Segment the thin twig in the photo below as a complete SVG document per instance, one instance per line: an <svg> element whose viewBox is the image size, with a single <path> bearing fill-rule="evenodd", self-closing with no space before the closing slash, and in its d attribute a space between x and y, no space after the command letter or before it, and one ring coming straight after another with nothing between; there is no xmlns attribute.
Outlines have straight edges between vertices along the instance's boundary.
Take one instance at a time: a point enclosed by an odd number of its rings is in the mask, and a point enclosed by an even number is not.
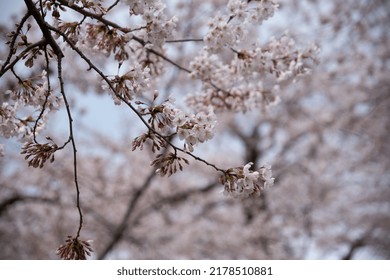
<svg viewBox="0 0 390 280"><path fill-rule="evenodd" d="M7 65L10 61L12 56L16 51L16 49L14 49L16 41L17 38L24 24L29 17L30 17L31 13L28 11L23 17L17 27L10 42L9 50L10 48L10 50L6 60L5 61L1 69L0 74L1 72L0 77L8 70L5 70L5 69Z"/></svg>
<svg viewBox="0 0 390 280"><path fill-rule="evenodd" d="M79 227L75 238L77 239L80 235L81 230L83 225L83 215L81 210L80 201L80 190L78 182L77 158L77 151L74 137L73 128L73 120L70 109L66 94L65 95L64 82L62 76L62 57L58 56L57 58L58 70L58 77L60 85L60 89L66 108L68 118L69 130L69 139L72 143L73 155L73 166L74 180L76 191L76 206L78 210L79 216Z"/></svg>
<svg viewBox="0 0 390 280"><path fill-rule="evenodd" d="M114 3L110 6L108 7L106 11L108 12L116 6L120 1L121 0L116 0L115 3Z"/></svg>
<svg viewBox="0 0 390 280"><path fill-rule="evenodd" d="M20 53L15 58L11 63L8 61L9 64L6 67L5 64L4 64L0 72L0 77L1 77L8 71L21 59L29 52L35 48L43 46L46 44L46 40L44 39L41 40L27 47Z"/></svg>
<svg viewBox="0 0 390 280"><path fill-rule="evenodd" d="M23 81L15 71L12 67L11 70L11 71L16 78L20 84L23 84Z"/></svg>
<svg viewBox="0 0 390 280"><path fill-rule="evenodd" d="M174 43L189 42L201 42L205 41L202 39L198 39L189 38L185 39L181 39L171 40L167 40L164 42L169 43Z"/></svg>
<svg viewBox="0 0 390 280"><path fill-rule="evenodd" d="M175 66L181 70L182 70L188 73L190 73L192 72L188 69L184 67L173 61L164 55L159 52L158 52L153 49L146 49L150 52L158 56L164 60L170 63Z"/></svg>

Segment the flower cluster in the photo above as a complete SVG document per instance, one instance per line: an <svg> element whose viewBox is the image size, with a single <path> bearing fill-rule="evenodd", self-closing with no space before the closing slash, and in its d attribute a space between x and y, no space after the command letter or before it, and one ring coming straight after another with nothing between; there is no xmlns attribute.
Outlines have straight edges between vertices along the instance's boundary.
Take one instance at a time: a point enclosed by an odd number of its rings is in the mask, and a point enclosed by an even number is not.
<svg viewBox="0 0 390 280"><path fill-rule="evenodd" d="M58 29L66 35L74 44L78 42L80 37L80 26L79 22L76 21L70 22L59 21L58 25Z"/></svg>
<svg viewBox="0 0 390 280"><path fill-rule="evenodd" d="M2 137L8 138L16 136L18 133L18 124L16 123L20 122L15 118L16 112L19 103L15 103L13 106L5 102L0 106L0 133Z"/></svg>
<svg viewBox="0 0 390 280"><path fill-rule="evenodd" d="M278 6L272 1L267 0L257 1L250 1L230 0L227 6L229 15L223 15L219 14L208 22L209 30L204 39L209 50L216 52L217 51L224 47L232 47L237 45L245 38L246 32L250 23L256 23L260 24L265 20L273 16L274 13Z"/></svg>
<svg viewBox="0 0 390 280"><path fill-rule="evenodd" d="M148 132L143 134L135 138L132 143L132 149L133 151L137 149L143 150L144 145L148 140L150 144L151 142L152 147L151 149L153 153L161 149L161 148L166 146L166 143L164 139L160 136L151 131Z"/></svg>
<svg viewBox="0 0 390 280"><path fill-rule="evenodd" d="M185 147L188 151L192 152L194 150L194 146L198 143L202 143L213 138L216 122L216 117L211 107L207 109L209 110L206 112L201 111L196 114L186 114L179 109L175 108L171 108L167 106L164 110L165 115L170 119L172 126L176 127L176 131L180 139L185 141Z"/></svg>
<svg viewBox="0 0 390 280"><path fill-rule="evenodd" d="M282 86L300 76L308 74L317 61L318 47L313 45L306 49L300 51L296 46L294 40L283 34L279 39L272 38L269 43L264 46L255 46L253 49L236 51L234 49L235 56L228 64L223 62L220 57L215 54L210 54L207 49L202 50L194 59L190 65L191 77L204 81L204 88L199 92L189 96L187 100L190 105L198 109L211 106L216 110L247 111L259 106L275 104L279 99L277 94Z"/></svg>
<svg viewBox="0 0 390 280"><path fill-rule="evenodd" d="M54 95L48 92L47 82L34 84L31 80L20 81L18 88L13 91L8 91L12 99L18 102L20 102L26 105L32 106L37 108L45 106L45 107L52 111L56 111L61 107L62 98Z"/></svg>
<svg viewBox="0 0 390 280"><path fill-rule="evenodd" d="M22 118L17 116L17 112L20 105L17 101L12 105L5 102L0 106L0 136L7 138L15 137L19 137L19 141L26 141L27 139L31 139L33 132L38 133L44 126L44 122L41 120L46 118L44 114L40 121L36 122L32 115Z"/></svg>
<svg viewBox="0 0 390 280"><path fill-rule="evenodd" d="M92 1L84 0L69 0L68 2L69 6L72 6L80 3L81 2L83 8L88 9L92 12L100 14L102 14L102 15L106 13L106 9L102 7L101 0L97 1L91 0Z"/></svg>
<svg viewBox="0 0 390 280"><path fill-rule="evenodd" d="M139 111L142 116L149 116L148 122L151 127L156 131L163 134L168 137L176 133L181 140L184 140L184 147L191 152L194 150L194 146L198 143L202 143L213 138L216 124L216 117L211 107L204 111L201 111L195 114L186 114L181 110L173 106L174 100L175 99L171 98L161 104L143 107L139 106ZM161 141L161 136L157 135L152 131L138 137L133 141L133 150L138 147L142 148L144 142L149 139L152 140L153 145L152 149L156 148L159 150L158 146L162 147L164 141ZM141 105L147 105L141 102L136 102ZM157 140L153 140L154 137Z"/></svg>
<svg viewBox="0 0 390 280"><path fill-rule="evenodd" d="M55 143L51 141L51 143L39 144L40 143L27 142L23 145L21 154L26 154L25 159L26 160L30 158L28 165L33 167L36 168L42 168L47 160L50 159L50 163L54 161L54 153L57 151L58 147Z"/></svg>
<svg viewBox="0 0 390 280"><path fill-rule="evenodd" d="M129 55L125 48L129 41L129 36L127 36L121 32L114 28L109 28L105 25L101 24L88 24L86 30L86 37L82 40L82 44L94 50L102 53L107 56L113 54L116 61L122 62L128 59ZM77 29L74 30L77 31Z"/></svg>
<svg viewBox="0 0 390 280"><path fill-rule="evenodd" d="M150 76L150 71L149 67L142 67L142 65L135 61L130 71L121 76L117 75L113 78L109 79L110 83L114 87L115 92L113 92L109 85L108 85L106 81L102 80L102 90L108 90L111 94L113 99L116 105L120 105L122 100L122 99L128 101L128 102L132 101L135 97L139 97L143 92L146 89L150 86L149 82Z"/></svg>
<svg viewBox="0 0 390 280"><path fill-rule="evenodd" d="M59 255L61 259L66 260L86 260L87 256L91 256L91 254L93 250L91 246L92 240L84 241L77 238L73 238L72 236L68 236L68 237L65 242L65 244L61 245L57 250L57 255Z"/></svg>
<svg viewBox="0 0 390 280"><path fill-rule="evenodd" d="M44 69L41 74L36 77L31 78L23 80L19 79L16 87L12 90L8 90L6 93L17 103L27 106L32 106L36 108L44 107L54 111L58 110L62 102L62 98L53 94L53 93L48 91L47 73Z"/></svg>
<svg viewBox="0 0 390 280"><path fill-rule="evenodd" d="M296 47L296 42L285 34L278 38L271 38L269 43L262 47L258 46L251 50L243 50L238 53L235 59L232 63L235 67L235 71L240 74L247 75L252 73L256 73L269 80L274 84L281 83L309 73L314 64L318 62L318 58L317 58L319 50L316 45L312 45L306 49L300 50Z"/></svg>
<svg viewBox="0 0 390 280"><path fill-rule="evenodd" d="M242 167L230 168L220 177L220 181L224 186L224 193L231 196L235 198L241 198L252 197L261 195L262 191L272 186L275 178L272 178L272 171L270 167L266 165L261 167L258 171L251 171L250 168L254 163L249 163Z"/></svg>
<svg viewBox="0 0 390 280"><path fill-rule="evenodd" d="M177 18L175 17L168 19L164 11L166 7L161 1L148 1L138 0L136 1L128 1L130 11L130 15L142 15L142 17L145 22L146 27L141 29L137 36L140 36L143 40L149 44L154 47L161 47L166 38L170 38L176 26Z"/></svg>
<svg viewBox="0 0 390 280"><path fill-rule="evenodd" d="M188 165L189 163L187 159L180 157L176 156L178 155L174 153L168 153L167 155L161 154L159 154L156 158L151 164L152 166L157 167L156 172L162 176L166 175L170 176L175 173L179 170L182 171L183 169L182 162L187 164Z"/></svg>
<svg viewBox="0 0 390 280"><path fill-rule="evenodd" d="M5 94L9 102L3 102L0 106L0 135L6 138L15 137L19 137L20 141L25 141L31 138L33 132L38 133L43 127L46 116L49 111L57 111L60 107L62 103L62 98L55 95L51 90L50 93L47 81L47 75L46 71L42 71L42 74L32 78L23 80L19 78L15 88L6 91ZM25 117L19 116L20 112L18 111L26 107L32 107L34 111L36 108L40 114L40 119L37 121L36 117L32 114ZM22 113L26 114L25 109Z"/></svg>

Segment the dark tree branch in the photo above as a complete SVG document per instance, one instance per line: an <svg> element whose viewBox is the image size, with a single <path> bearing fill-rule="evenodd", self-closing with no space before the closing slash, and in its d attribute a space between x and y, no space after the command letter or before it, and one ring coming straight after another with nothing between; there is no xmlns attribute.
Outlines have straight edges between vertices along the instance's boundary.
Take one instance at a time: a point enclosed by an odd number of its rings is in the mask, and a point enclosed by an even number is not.
<svg viewBox="0 0 390 280"><path fill-rule="evenodd" d="M198 194L205 194L209 192L215 188L219 184L217 183L212 183L201 189L193 189L183 192L175 194L171 196L163 197L158 200L147 208L142 211L136 216L135 216L133 220L133 224L135 224L139 223L140 218L141 219L150 213L161 208L162 206L167 205L173 205L186 201L190 196Z"/></svg>
<svg viewBox="0 0 390 280"><path fill-rule="evenodd" d="M366 240L367 236L363 236L355 240L351 243L349 248L347 252L341 259L344 260L350 260L354 257L353 256L358 249L365 246L366 244Z"/></svg>
<svg viewBox="0 0 390 280"><path fill-rule="evenodd" d="M25 196L17 194L11 197L7 199L6 199L0 203L0 216L10 207L18 203L25 202L41 202L50 203L54 203L58 200L51 198L40 197L30 196Z"/></svg>
<svg viewBox="0 0 390 280"><path fill-rule="evenodd" d="M39 26L47 43L50 45L54 52L57 56L62 58L64 56L60 48L52 36L50 31L47 27L47 24L32 1L33 0L25 0L25 4L26 4L28 10L34 18Z"/></svg>
<svg viewBox="0 0 390 280"><path fill-rule="evenodd" d="M112 236L111 240L102 251L98 256L98 259L104 259L107 255L115 246L121 239L124 233L127 228L129 219L142 195L144 194L151 185L152 180L156 175L155 169L148 175L142 186L137 189L132 197L129 202L126 210L119 225L116 229Z"/></svg>

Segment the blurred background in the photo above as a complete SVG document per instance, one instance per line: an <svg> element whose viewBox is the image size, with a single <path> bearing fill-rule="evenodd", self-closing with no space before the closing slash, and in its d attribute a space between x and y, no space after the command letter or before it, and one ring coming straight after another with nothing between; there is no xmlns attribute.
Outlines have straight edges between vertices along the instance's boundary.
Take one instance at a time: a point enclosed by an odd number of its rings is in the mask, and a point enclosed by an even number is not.
<svg viewBox="0 0 390 280"><path fill-rule="evenodd" d="M115 106L110 96L103 92L95 74L86 71L86 65L67 60L64 71L75 122L75 132L79 155L79 183L81 187L81 204L85 220L81 238L94 240L94 259L390 259L390 147L389 143L390 121L390 2L385 0L280 0L279 10L274 17L250 31L264 45L272 36L279 37L286 32L303 48L313 42L320 46L320 62L310 74L281 89L281 103L266 109L261 108L245 113L219 113L216 137L195 149L195 154L223 168L239 166L251 161L258 167L264 163L272 164L276 184L257 199L236 200L222 195L223 187L213 169L194 161L181 172L167 178L159 177L150 165L153 155L148 149L131 152L131 141L145 130L135 115L123 106ZM21 144L18 140L0 138L0 143L4 145L4 156L0 159L0 259L57 259L56 249L78 226L73 177L72 151L68 148L56 153L56 160L41 169L30 168L20 153ZM225 9L226 1L167 1L167 13L178 17L177 38L202 38L208 30L205 21L217 11ZM184 101L187 94L195 92L200 85L174 66L166 64L154 82L162 96L174 95L180 107L187 109ZM4 61L7 54L6 35L24 14L23 2L1 1L1 38L0 59ZM63 109L52 115L41 134L62 142L68 138L66 113ZM183 44L166 44L166 54L182 65L187 65L202 46L198 41ZM0 80L0 102L7 102L6 90L12 87L12 82L4 75ZM117 7L117 18L126 23L127 10ZM95 57L97 64L104 65L106 58ZM75 54L66 53L66 59Z"/></svg>

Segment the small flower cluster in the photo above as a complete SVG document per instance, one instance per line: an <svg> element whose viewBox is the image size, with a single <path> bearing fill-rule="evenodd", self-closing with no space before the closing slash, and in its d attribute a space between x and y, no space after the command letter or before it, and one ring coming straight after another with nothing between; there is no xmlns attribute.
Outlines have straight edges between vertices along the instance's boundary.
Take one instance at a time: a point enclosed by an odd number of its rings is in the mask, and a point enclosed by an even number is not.
<svg viewBox="0 0 390 280"><path fill-rule="evenodd" d="M215 52L225 47L233 47L237 45L245 38L246 32L250 23L256 23L260 24L265 20L273 16L274 13L278 6L272 1L267 0L255 1L250 1L230 0L227 6L229 15L223 15L219 14L208 22L209 32L205 35L204 40L211 51Z"/></svg>
<svg viewBox="0 0 390 280"><path fill-rule="evenodd" d="M149 11L155 11L163 9L164 7L160 0L133 0L126 0L127 4L129 7L130 14L138 15L142 15L148 12Z"/></svg>
<svg viewBox="0 0 390 280"><path fill-rule="evenodd" d="M247 22L260 24L264 21L268 19L273 16L279 5L274 2L275 1L269 0L246 1L236 0L230 0L228 4L228 9L230 13L230 17L237 19L237 21L246 23Z"/></svg>
<svg viewBox="0 0 390 280"><path fill-rule="evenodd" d="M0 106L0 135L6 138L15 137L19 137L19 141L26 141L26 139L31 139L33 132L38 133L43 128L45 119L49 111L55 111L59 109L62 103L62 98L55 95L52 91L48 91L47 76L46 70L39 76L24 80L18 79L17 86L13 89L5 92L7 102L3 102ZM37 121L33 114L23 117L19 116L19 110L31 106L36 111L40 112L40 118L38 122ZM26 110L22 111L25 115Z"/></svg>
<svg viewBox="0 0 390 280"><path fill-rule="evenodd" d="M25 159L26 160L27 160L31 157L33 157L29 160L28 165L33 167L36 168L42 168L47 160L50 159L50 163L54 161L54 153L57 151L58 147L55 143L51 141L51 143L39 144L40 143L27 142L23 145L21 154L26 154Z"/></svg>
<svg viewBox="0 0 390 280"><path fill-rule="evenodd" d="M20 105L18 102L13 103L12 105L6 102L4 102L0 107L0 136L7 138L15 137L19 137L19 141L24 141L31 138L34 129L37 134L44 126L44 122L40 120L37 124L35 119L30 115L24 118L17 117L17 112ZM41 119L45 118L44 114Z"/></svg>
<svg viewBox="0 0 390 280"><path fill-rule="evenodd" d="M167 155L161 154L157 155L156 159L151 163L152 166L157 167L156 172L162 176L166 175L170 176L175 173L179 170L182 171L183 169L182 162L186 163L188 165L189 163L187 159L180 157L176 156L178 155L174 153L168 153Z"/></svg>
<svg viewBox="0 0 390 280"><path fill-rule="evenodd" d="M77 238L73 238L72 236L68 236L68 237L65 242L65 244L61 245L57 250L57 255L59 255L62 260L86 260L87 256L91 256L91 254L93 250L91 246L92 240L84 241Z"/></svg>
<svg viewBox="0 0 390 280"><path fill-rule="evenodd" d="M15 118L16 112L18 105L16 102L13 106L5 102L0 106L0 133L2 137L8 138L16 136L18 133L18 125L19 121Z"/></svg>
<svg viewBox="0 0 390 280"><path fill-rule="evenodd" d="M76 21L70 22L59 21L58 24L58 29L62 32L75 44L79 41L80 35L80 26L79 22Z"/></svg>
<svg viewBox="0 0 390 280"><path fill-rule="evenodd" d="M161 149L161 148L166 146L166 143L163 138L158 135L157 135L152 131L147 132L149 133L145 133L135 138L132 143L132 151L136 150L138 148L141 150L143 150L144 145L147 141L151 142L152 147L151 149L154 154L156 151Z"/></svg>
<svg viewBox="0 0 390 280"><path fill-rule="evenodd" d="M44 69L41 74L37 77L32 78L24 80L19 80L16 88L12 90L8 90L6 93L10 95L11 99L21 104L21 105L32 106L36 108L43 107L43 105L50 110L57 111L61 105L62 99L61 97L55 96L52 92L48 92L47 74Z"/></svg>
<svg viewBox="0 0 390 280"><path fill-rule="evenodd" d="M136 97L142 96L143 91L149 87L150 75L150 71L149 67L142 67L142 65L137 62L135 62L130 71L121 76L117 75L113 78L109 80L111 84L114 88L115 92L113 92L109 85L108 85L106 81L102 81L102 90L108 90L111 94L115 104L120 105L123 99L130 102Z"/></svg>
<svg viewBox="0 0 390 280"><path fill-rule="evenodd" d="M26 80L19 83L19 87L14 91L8 91L12 99L16 101L21 102L25 105L32 106L36 108L44 106L51 111L56 111L61 107L62 98L54 95L48 92L47 82L34 84L31 80Z"/></svg>
<svg viewBox="0 0 390 280"><path fill-rule="evenodd" d="M190 66L191 74L190 72L190 77L194 79L200 79L207 82L212 82L219 85L223 83L228 83L230 86L230 81L226 79L226 75L230 75L234 74L230 66L223 63L220 58L216 54L212 54L207 50L203 50L191 61Z"/></svg>
<svg viewBox="0 0 390 280"><path fill-rule="evenodd" d="M308 74L310 70L318 60L317 58L319 50L317 46L313 45L303 50L299 50L296 46L295 41L285 34L277 39L273 37L268 44L262 47L258 46L253 49L248 51L244 50L239 52L236 58L232 63L236 67L235 71L240 74L248 75L253 73L257 73L269 80L273 80L273 84L284 82L288 80L296 78L298 76Z"/></svg>
<svg viewBox="0 0 390 280"><path fill-rule="evenodd" d="M145 22L146 28L142 28L136 35L140 37L151 46L156 47L160 47L164 44L165 39L171 37L176 26L177 18L175 17L168 19L164 11L166 7L161 1L144 1L138 0L136 1L129 1L130 11L130 15L142 15L142 17Z"/></svg>
<svg viewBox="0 0 390 280"><path fill-rule="evenodd" d="M259 171L251 171L250 168L254 163L249 163L242 167L230 168L220 177L220 181L224 186L224 193L235 198L244 198L251 197L260 196L263 190L268 188L272 186L274 182L274 178L272 178L272 171L270 166L264 166L260 167Z"/></svg>
<svg viewBox="0 0 390 280"><path fill-rule="evenodd" d="M123 62L129 58L129 55L125 48L129 41L129 37L122 33L118 30L114 28L109 28L105 25L101 24L88 24L86 30L86 36L81 43L95 51L102 53L107 56L114 54L114 58L119 62Z"/></svg>
<svg viewBox="0 0 390 280"><path fill-rule="evenodd" d="M165 107L164 112L168 117L171 121L171 124L176 127L176 131L180 139L185 141L185 147L188 151L192 152L194 150L194 146L198 143L202 143L213 138L216 122L216 117L211 107L209 107L207 112L199 112L196 114L186 114L180 110L176 108Z"/></svg>
<svg viewBox="0 0 390 280"><path fill-rule="evenodd" d="M184 140L184 147L188 152L193 152L195 144L205 142L213 137L216 123L216 118L211 108L206 112L200 112L196 114L186 114L179 109L173 107L174 99L170 98L159 105L154 105L148 106L144 103L140 101L135 102L140 105L138 109L141 116L149 116L147 121L150 128L148 132L137 137L133 140L132 147L133 151L138 148L142 150L146 142L151 143L152 147L152 153L166 146L167 139L176 134L179 136L180 140ZM151 165L158 168L156 173L169 176L178 171L183 169L182 162L189 164L188 160L177 156L177 149L175 148L175 153L162 154L158 155ZM157 99L158 94L156 93L153 101Z"/></svg>
<svg viewBox="0 0 390 280"><path fill-rule="evenodd" d="M185 114L182 110L173 107L174 99L170 98L161 104L139 108L140 114L143 116L150 116L148 122L153 129L166 135L167 137L173 135L172 130L178 135L180 139L185 141L184 146L188 151L192 152L196 143L202 143L213 138L216 124L216 117L211 107L208 108L206 112L202 111L195 114ZM147 139L152 139L153 147L159 149L157 145L163 144L159 136L151 132L150 132L136 138L133 142L133 150L138 147L142 148L143 144ZM141 105L146 105L141 102L136 102ZM157 141L153 141L152 138L158 138Z"/></svg>
<svg viewBox="0 0 390 280"><path fill-rule="evenodd" d="M102 7L101 0L97 1L93 0L90 1L86 0L69 0L68 2L69 6L72 6L80 3L81 2L83 8L88 9L92 12L104 15L106 13L106 9ZM50 0L52 1L54 0Z"/></svg>

